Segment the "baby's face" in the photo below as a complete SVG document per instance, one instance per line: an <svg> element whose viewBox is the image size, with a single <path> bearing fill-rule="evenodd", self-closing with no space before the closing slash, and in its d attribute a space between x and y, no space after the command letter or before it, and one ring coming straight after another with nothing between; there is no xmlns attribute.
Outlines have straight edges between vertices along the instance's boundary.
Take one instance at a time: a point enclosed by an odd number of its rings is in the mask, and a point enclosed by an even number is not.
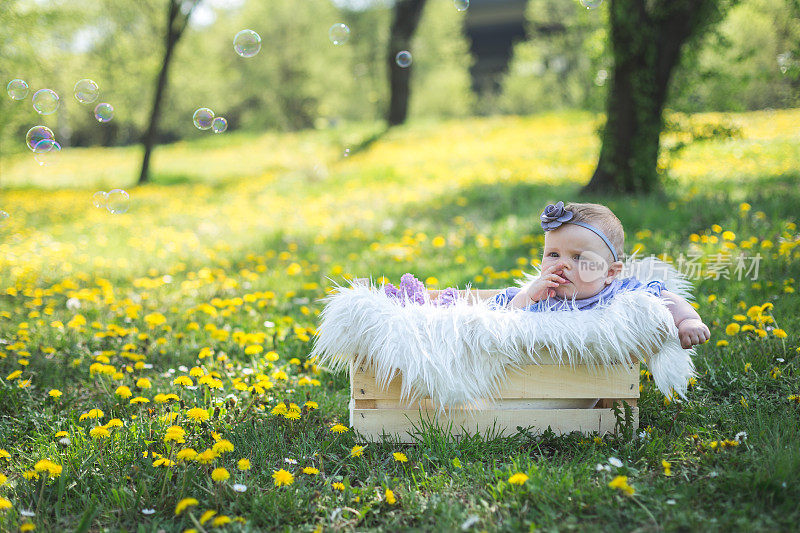
<svg viewBox="0 0 800 533"><path fill-rule="evenodd" d="M554 264L562 265L555 271L570 282L561 284L555 289L557 298L582 299L595 295L611 282L618 271L622 266L622 262L614 262L609 248L599 236L590 230L573 224L565 223L556 229L545 233L545 239L541 269L544 270Z"/></svg>

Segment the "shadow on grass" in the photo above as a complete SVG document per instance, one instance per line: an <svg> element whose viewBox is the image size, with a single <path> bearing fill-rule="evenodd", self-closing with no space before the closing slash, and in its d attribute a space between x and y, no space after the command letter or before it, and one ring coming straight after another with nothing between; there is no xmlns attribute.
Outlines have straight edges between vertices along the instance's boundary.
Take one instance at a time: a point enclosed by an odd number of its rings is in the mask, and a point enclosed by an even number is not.
<svg viewBox="0 0 800 533"><path fill-rule="evenodd" d="M522 222L529 222L530 232L539 233L539 215L547 204L555 201L600 203L609 207L623 223L627 235L646 229L670 232L682 237L707 228L738 216L740 204L745 201L753 205L753 210L763 211L768 219L791 219L797 216L797 207L800 203L800 172L791 174L771 175L758 178L716 183L698 187L696 194L688 194L681 190L669 190L666 196L655 195L649 196L589 195L581 194L579 185L570 184L561 186L526 183L479 185L451 191L446 194L407 206L396 215L402 220L412 219L430 222L431 226L446 227L458 215L475 224L484 223L493 224L515 217Z"/></svg>

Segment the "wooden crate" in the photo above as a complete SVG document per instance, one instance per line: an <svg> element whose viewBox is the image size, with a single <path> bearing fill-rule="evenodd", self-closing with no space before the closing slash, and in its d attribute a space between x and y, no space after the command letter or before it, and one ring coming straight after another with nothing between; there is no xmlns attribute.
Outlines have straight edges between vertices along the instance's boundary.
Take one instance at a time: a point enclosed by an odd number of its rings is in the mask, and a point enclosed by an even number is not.
<svg viewBox="0 0 800 533"><path fill-rule="evenodd" d="M494 404L484 401L475 404L476 409L454 408L439 416L428 396L408 406L400 402L401 376L398 372L384 391L376 385L375 374L368 368L351 366L350 425L369 441L380 441L382 433L393 436L406 443L415 442L410 434L421 427L421 419L437 424L447 430L452 422L451 432L456 439L465 434L484 434L494 426L493 435L509 435L517 433L517 426L533 426L532 433L540 433L549 427L557 434L579 431L585 434L614 432L616 419L612 407L614 400L622 400L632 406L634 427L638 429L639 363L593 368L582 365L573 367L557 365L553 360L545 360L539 365L526 366L520 371L509 371L499 398Z"/></svg>

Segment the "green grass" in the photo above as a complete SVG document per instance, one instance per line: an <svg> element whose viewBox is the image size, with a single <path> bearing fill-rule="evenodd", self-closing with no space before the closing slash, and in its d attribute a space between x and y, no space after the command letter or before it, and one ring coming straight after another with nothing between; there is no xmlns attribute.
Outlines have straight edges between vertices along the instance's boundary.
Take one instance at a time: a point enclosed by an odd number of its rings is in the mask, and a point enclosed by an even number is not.
<svg viewBox="0 0 800 533"><path fill-rule="evenodd" d="M59 167L38 169L20 155L2 161L2 209L12 215L0 230L0 445L11 457L0 460L0 472L8 477L0 492L13 507L0 513L0 530L13 530L30 521L41 530L183 531L208 510L245 520L225 526L230 530L457 530L468 520L472 530L793 530L800 517L800 436L797 369L800 305L794 291L800 270L796 208L800 203L797 110L729 116L742 127L743 138L696 143L674 160L667 198L579 197L597 152L596 117L581 113L481 119L414 125L394 131L345 159L340 147L357 144L375 131L366 126L345 132L304 132L290 135L230 136L158 148L153 185L131 188L130 212L117 217L89 206L95 188L132 185L137 148L67 150ZM443 428L421 426L414 445L368 444L361 457L349 457L359 440L352 430L339 435L329 430L336 421L347 424L348 378L316 367L307 357L326 287L345 276L436 277L437 286L505 287L542 253L538 214L546 203L557 199L595 201L609 205L626 226L626 249L671 256L695 250L711 261L721 249L723 231L735 232L733 253L762 254L758 279L695 279L699 312L711 329L713 340L699 348L695 362L700 376L685 402L667 402L644 375L637 438L520 433L503 439L491 434L450 442ZM766 303L774 306L764 310L788 336L724 333L733 316ZM190 446L199 452L214 445L213 431L235 446L208 466L192 462L154 468L152 451L175 461L176 450ZM171 384L183 365L218 372L223 388L188 390ZM95 407L124 422L106 439L92 439L87 432L96 423L78 417ZM310 399L319 406L293 421L269 412L283 399L302 405ZM24 473L45 457L63 467L53 480L27 480ZM184 444L164 443L167 412L187 431ZM275 385L261 394L235 389L238 382L253 386L259 372ZM137 407L113 394L119 384L151 402ZM615 475L626 475L635 492L631 498L607 485ZM185 412L197 405L216 415L202 424L189 421ZM296 475L292 485L276 488L271 474L282 467ZM175 517L175 505L184 497L196 497L200 504ZM175 392L183 403L155 404L155 394ZM112 364L119 377L91 372L91 364ZM232 478L216 484L209 473L224 466ZM508 484L508 478L519 471L530 477L522 486ZM739 446L719 446L742 431L748 435ZM166 323L148 325L146 315L163 313ZM597 471L611 456L624 466ZM153 388L136 390L137 379L149 378ZM235 465L247 457L253 468L241 473ZM67 325L77 313L86 318L86 325ZM62 446L55 433L69 433L70 445ZM392 452L405 452L408 463L395 462ZM663 475L662 460L671 462L672 477ZM47 395L53 387L64 393L57 402ZM386 502L385 489L394 491L396 504ZM197 359L203 348L211 348L213 357ZM432 246L436 235L446 239L445 247ZM309 465L319 469L317 476L301 473ZM319 380L319 385L297 383L302 377ZM233 482L247 485L245 493L234 492Z"/></svg>

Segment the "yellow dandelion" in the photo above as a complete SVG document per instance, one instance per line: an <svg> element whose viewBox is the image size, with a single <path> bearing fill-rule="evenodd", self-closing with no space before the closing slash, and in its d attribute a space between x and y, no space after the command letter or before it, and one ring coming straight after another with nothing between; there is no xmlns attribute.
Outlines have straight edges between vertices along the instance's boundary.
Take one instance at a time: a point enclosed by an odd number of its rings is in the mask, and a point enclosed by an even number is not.
<svg viewBox="0 0 800 533"><path fill-rule="evenodd" d="M628 480L627 476L617 476L607 485L611 488L617 489L629 496L631 496L635 493L635 489L630 485L628 484Z"/></svg>
<svg viewBox="0 0 800 533"><path fill-rule="evenodd" d="M212 446L212 450L216 453L220 455L224 453L231 452L234 450L234 445L229 441L225 439L221 439Z"/></svg>
<svg viewBox="0 0 800 533"><path fill-rule="evenodd" d="M332 488L336 490L343 491L345 490L345 487L343 483L339 482L335 482L331 484Z"/></svg>
<svg viewBox="0 0 800 533"><path fill-rule="evenodd" d="M331 431L335 433L339 433L340 434L349 431L349 428L339 423L331 427L330 430Z"/></svg>
<svg viewBox="0 0 800 533"><path fill-rule="evenodd" d="M11 502L7 499L2 497L0 497L0 511L3 511L11 508L12 506Z"/></svg>
<svg viewBox="0 0 800 533"><path fill-rule="evenodd" d="M741 328L740 324L733 322L735 323L732 323L728 324L725 330L726 334L730 336L734 335L739 332Z"/></svg>
<svg viewBox="0 0 800 533"><path fill-rule="evenodd" d="M194 459L197 462L201 464L209 464L219 456L211 449L207 449L202 452L198 453Z"/></svg>
<svg viewBox="0 0 800 533"><path fill-rule="evenodd" d="M251 470L251 464L248 458L241 458L237 463L237 468L241 471Z"/></svg>
<svg viewBox="0 0 800 533"><path fill-rule="evenodd" d="M391 504L389 505L393 505L396 503L396 499L392 490L388 489L386 489L385 494L385 498L387 503Z"/></svg>
<svg viewBox="0 0 800 533"><path fill-rule="evenodd" d="M194 449L190 448L186 448L181 450L175 455L178 460L193 460L197 457L197 453Z"/></svg>
<svg viewBox="0 0 800 533"><path fill-rule="evenodd" d="M217 511L213 510L207 510L200 516L199 521L201 525L203 525L214 517L217 513Z"/></svg>
<svg viewBox="0 0 800 533"><path fill-rule="evenodd" d="M110 433L106 427L102 426L97 426L92 428L89 433L92 438L100 439L109 437Z"/></svg>
<svg viewBox="0 0 800 533"><path fill-rule="evenodd" d="M212 524L212 526L217 527L225 525L230 524L232 520L227 516L223 515L220 515L213 519Z"/></svg>
<svg viewBox="0 0 800 533"><path fill-rule="evenodd" d="M63 393L60 390L56 389L51 389L48 393L51 398L57 399L61 397Z"/></svg>
<svg viewBox="0 0 800 533"><path fill-rule="evenodd" d="M230 473L224 468L220 467L216 468L212 471L211 477L215 482L219 482L224 481L230 478Z"/></svg>
<svg viewBox="0 0 800 533"><path fill-rule="evenodd" d="M141 389L148 389L152 387L150 380L148 378L142 377L143 378L139 378L136 382L136 387L137 387Z"/></svg>
<svg viewBox="0 0 800 533"><path fill-rule="evenodd" d="M199 408L193 408L186 411L186 416L193 420L197 422L209 420L210 416L207 410Z"/></svg>
<svg viewBox="0 0 800 533"><path fill-rule="evenodd" d="M294 476L289 472L283 469L273 472L272 476L274 479L274 486L280 486L284 485L286 486L291 485L294 481Z"/></svg>
<svg viewBox="0 0 800 533"><path fill-rule="evenodd" d="M133 398L128 402L132 405L148 403L151 401L147 398L139 396L138 396Z"/></svg>
<svg viewBox="0 0 800 533"><path fill-rule="evenodd" d="M187 376L180 376L176 378L171 382L175 385L183 386L186 387L193 386L193 381Z"/></svg>
<svg viewBox="0 0 800 533"><path fill-rule="evenodd" d="M132 393L129 387L123 385L118 387L115 391L115 395L119 396L121 398L126 399L131 397Z"/></svg>
<svg viewBox="0 0 800 533"><path fill-rule="evenodd" d="M400 462L407 462L408 460L405 454L401 452L394 452L393 455L395 461Z"/></svg>
<svg viewBox="0 0 800 533"><path fill-rule="evenodd" d="M671 463L665 460L662 460L662 466L664 471L664 475L667 476L671 476Z"/></svg>
<svg viewBox="0 0 800 533"><path fill-rule="evenodd" d="M363 451L365 447L360 445L356 445L351 449L350 456L353 457L358 457L363 455Z"/></svg>
<svg viewBox="0 0 800 533"><path fill-rule="evenodd" d="M509 477L508 481L510 484L521 485L525 483L530 477L523 473L517 473Z"/></svg>
<svg viewBox="0 0 800 533"><path fill-rule="evenodd" d="M191 506L195 506L199 504L199 500L189 497L191 498L185 498L179 501L175 509L175 515L179 515L187 508Z"/></svg>
<svg viewBox="0 0 800 533"><path fill-rule="evenodd" d="M319 470L313 467L305 467L302 469L303 473L310 475L315 475L319 474Z"/></svg>
<svg viewBox="0 0 800 533"><path fill-rule="evenodd" d="M783 329L777 328L773 330L773 335L779 338L783 338L787 337L787 334Z"/></svg>
<svg viewBox="0 0 800 533"><path fill-rule="evenodd" d="M94 408L85 413L81 414L78 421L82 421L86 419L98 419L104 417L104 413L101 409Z"/></svg>

